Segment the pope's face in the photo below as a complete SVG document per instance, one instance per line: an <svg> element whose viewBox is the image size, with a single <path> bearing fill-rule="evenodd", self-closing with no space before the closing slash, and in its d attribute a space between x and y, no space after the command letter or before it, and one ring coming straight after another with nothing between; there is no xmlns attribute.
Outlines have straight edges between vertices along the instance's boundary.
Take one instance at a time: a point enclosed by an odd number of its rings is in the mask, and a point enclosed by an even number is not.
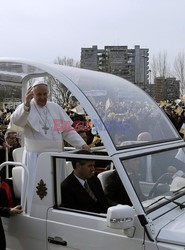
<svg viewBox="0 0 185 250"><path fill-rule="evenodd" d="M45 106L47 102L48 94L48 87L46 85L42 84L42 85L35 86L33 90L33 97L37 105L41 107Z"/></svg>

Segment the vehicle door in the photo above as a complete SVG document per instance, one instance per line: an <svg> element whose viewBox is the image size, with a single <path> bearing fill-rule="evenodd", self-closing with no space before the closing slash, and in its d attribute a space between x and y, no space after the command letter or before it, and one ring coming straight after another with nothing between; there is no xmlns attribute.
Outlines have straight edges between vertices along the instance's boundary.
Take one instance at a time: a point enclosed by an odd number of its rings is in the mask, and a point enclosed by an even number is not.
<svg viewBox="0 0 185 250"><path fill-rule="evenodd" d="M54 207L48 210L47 221L47 230L48 248L49 250L62 249L74 249L85 250L104 249L109 250L116 249L142 249L143 244L143 240L144 230L136 216L135 226L136 225L135 231L131 238L128 237L123 230L117 229L112 229L107 226L107 214L101 214L89 212L67 208L62 207L59 203L61 203L60 198L61 197L57 197L57 194L60 189L60 183L57 182L55 177L55 191L56 203ZM93 155L93 160L98 160L98 164L100 165L107 161L109 166L111 165L111 161L109 157L101 156L97 156ZM62 168L66 168L69 163L69 159L63 157L65 164L63 164ZM92 158L92 156L86 155L81 155L77 157L88 159ZM57 171L55 164L53 165L55 174ZM70 154L70 157L74 157L74 155ZM55 156L54 163L57 159ZM64 172L68 172L66 171L63 169Z"/></svg>

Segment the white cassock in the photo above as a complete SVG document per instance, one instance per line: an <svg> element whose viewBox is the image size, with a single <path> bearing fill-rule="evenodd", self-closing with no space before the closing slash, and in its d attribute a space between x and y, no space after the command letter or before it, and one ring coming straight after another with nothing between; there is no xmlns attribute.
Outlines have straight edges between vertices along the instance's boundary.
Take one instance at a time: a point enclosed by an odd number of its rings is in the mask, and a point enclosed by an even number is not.
<svg viewBox="0 0 185 250"><path fill-rule="evenodd" d="M64 145L63 139L64 140L71 144L74 148L80 149L82 145L86 144L80 135L75 131L65 131L61 132L61 127L54 124L57 119L60 125L64 121L72 124L72 121L66 113L58 104L51 102L47 102L46 106L40 108L33 99L31 102L30 111L26 112L24 109L24 104L19 105L12 115L10 121L9 130L20 130L20 126L24 131L24 149L23 158L22 162L28 167L29 173L29 183L27 204L28 212L30 211L34 188L34 184L36 172L37 159L40 153L45 152L62 152Z"/></svg>

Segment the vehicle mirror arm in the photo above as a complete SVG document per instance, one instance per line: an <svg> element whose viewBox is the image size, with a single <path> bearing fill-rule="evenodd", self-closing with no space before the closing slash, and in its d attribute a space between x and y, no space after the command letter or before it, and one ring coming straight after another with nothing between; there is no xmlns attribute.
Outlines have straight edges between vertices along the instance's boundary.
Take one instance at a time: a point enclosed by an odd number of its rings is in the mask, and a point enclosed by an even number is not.
<svg viewBox="0 0 185 250"><path fill-rule="evenodd" d="M149 232L147 225L149 225L148 221L147 221L145 216L142 214L143 215L138 215L138 218L146 233L149 240L153 242L154 242L154 241Z"/></svg>

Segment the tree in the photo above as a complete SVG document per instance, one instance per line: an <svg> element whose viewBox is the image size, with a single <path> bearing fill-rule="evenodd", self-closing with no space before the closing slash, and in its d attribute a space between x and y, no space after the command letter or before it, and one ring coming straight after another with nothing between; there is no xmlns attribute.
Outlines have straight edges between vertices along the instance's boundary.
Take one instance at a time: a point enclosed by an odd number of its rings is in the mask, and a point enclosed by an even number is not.
<svg viewBox="0 0 185 250"><path fill-rule="evenodd" d="M185 54L184 52L180 52L175 59L174 64L174 66L175 74L178 80L180 80L180 91L181 95L185 94Z"/></svg>
<svg viewBox="0 0 185 250"><path fill-rule="evenodd" d="M50 98L52 99L56 102L67 111L68 111L75 107L79 104L72 94L63 84L56 80L52 79L48 79L48 83L50 90ZM64 58L62 58L58 56L54 61L55 64L70 66L75 67L80 67L80 63L72 58L62 57Z"/></svg>
<svg viewBox="0 0 185 250"><path fill-rule="evenodd" d="M61 57L58 56L54 61L55 64L70 66L75 67L80 67L80 63L79 62L74 60L73 58L69 58L65 56L61 58Z"/></svg>
<svg viewBox="0 0 185 250"><path fill-rule="evenodd" d="M154 80L157 77L163 77L165 78L170 76L170 67L167 61L167 53L165 52L161 53L160 51L156 57L154 54L151 66L152 71Z"/></svg>
<svg viewBox="0 0 185 250"><path fill-rule="evenodd" d="M1 83L0 86L0 102L2 102L4 98L14 99L13 98L21 99L21 87L17 86L13 86L6 84L8 85L4 84L2 85Z"/></svg>
<svg viewBox="0 0 185 250"><path fill-rule="evenodd" d="M79 105L79 103L68 88L63 85L62 83L57 80L55 80L51 77L47 77L46 80L48 84L49 90L49 99L55 102L59 105L64 109L67 111L69 111L78 105Z"/></svg>

